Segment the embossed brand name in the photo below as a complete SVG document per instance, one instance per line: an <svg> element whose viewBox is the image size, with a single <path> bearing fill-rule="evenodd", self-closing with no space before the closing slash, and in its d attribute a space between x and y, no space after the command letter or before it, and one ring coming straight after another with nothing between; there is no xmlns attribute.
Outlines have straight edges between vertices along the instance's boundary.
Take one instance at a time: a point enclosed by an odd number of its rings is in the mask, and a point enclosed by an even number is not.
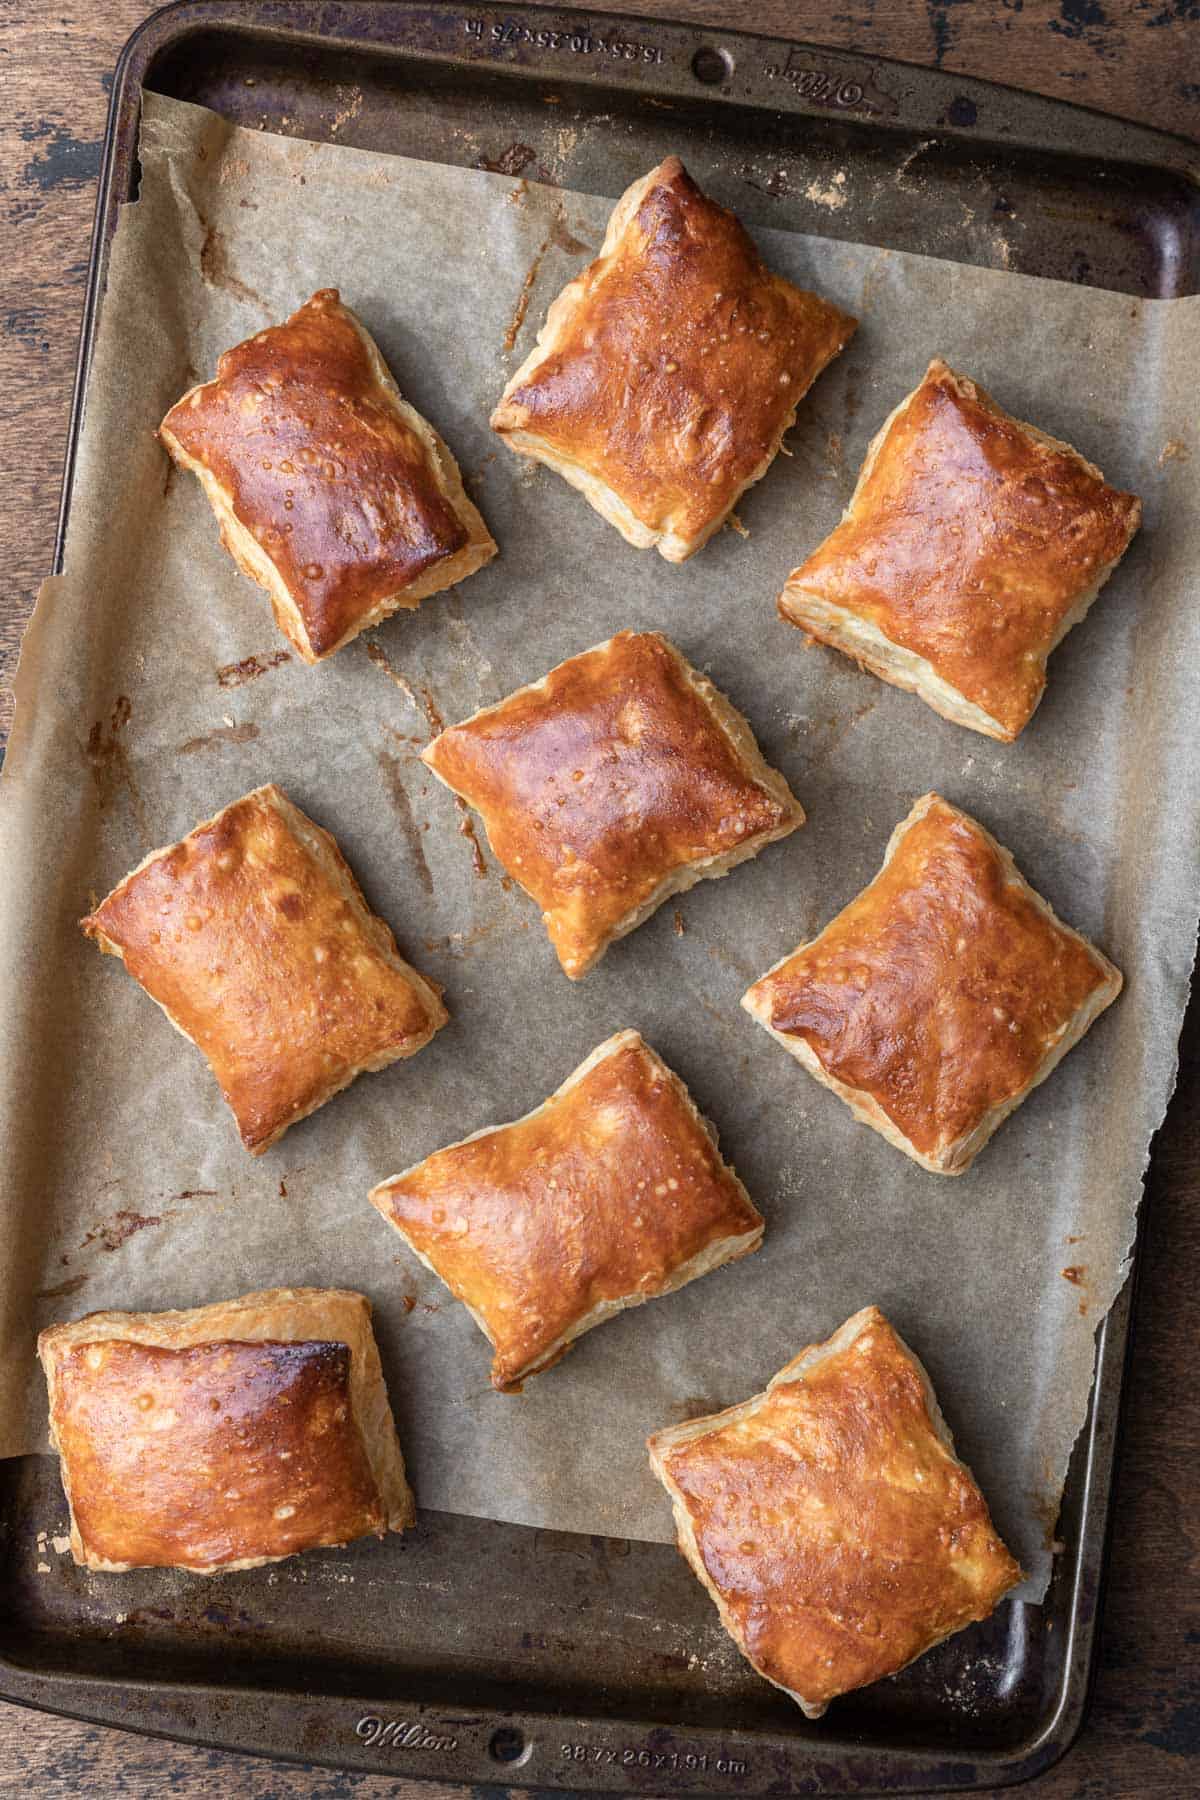
<svg viewBox="0 0 1200 1800"><path fill-rule="evenodd" d="M787 65L769 64L764 71L769 79L783 79L805 98L841 108L852 109L864 107L871 108L862 84L813 67L798 66L789 61Z"/></svg>
<svg viewBox="0 0 1200 1800"><path fill-rule="evenodd" d="M446 1752L457 1748L458 1741L455 1737L431 1733L422 1725L405 1720L385 1720L375 1715L365 1715L358 1720L355 1734L370 1747L412 1748Z"/></svg>

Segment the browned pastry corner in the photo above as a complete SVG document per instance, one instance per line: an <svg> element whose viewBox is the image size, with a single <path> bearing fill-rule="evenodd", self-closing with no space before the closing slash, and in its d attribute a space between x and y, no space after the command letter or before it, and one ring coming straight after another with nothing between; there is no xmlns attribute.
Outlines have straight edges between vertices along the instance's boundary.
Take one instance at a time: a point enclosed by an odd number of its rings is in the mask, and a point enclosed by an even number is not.
<svg viewBox="0 0 1200 1800"><path fill-rule="evenodd" d="M547 1101L517 1122L475 1133L375 1187L369 1198L415 1253L467 1307L495 1348L492 1384L507 1390L558 1360L581 1334L626 1308L667 1293L759 1247L764 1224L681 1082L635 1031L626 1030L602 1043Z"/></svg>
<svg viewBox="0 0 1200 1800"><path fill-rule="evenodd" d="M311 1548L406 1528L416 1518L372 1332L370 1304L357 1292L303 1288L270 1290L185 1311L154 1313L101 1312L43 1331L37 1343L49 1390L50 1427L71 1512L71 1546L75 1561L97 1571L162 1565L202 1573L253 1567Z"/></svg>
<svg viewBox="0 0 1200 1800"><path fill-rule="evenodd" d="M751 1665L815 1719L839 1695L894 1673L947 1637L987 1615L1023 1574L998 1537L972 1473L958 1460L925 1371L877 1307L854 1314L827 1342L805 1349L773 1378L764 1393L726 1411L664 1430L647 1440L653 1468L671 1496L680 1548L717 1605L723 1624Z"/></svg>
<svg viewBox="0 0 1200 1800"><path fill-rule="evenodd" d="M367 627L467 577L496 553L495 541L465 493L457 463L435 430L402 397L371 336L333 288L319 291L284 323L257 333L219 358L216 379L193 387L167 413L158 435L176 462L197 474L220 524L222 541L244 573L267 589L279 627L307 663L329 656Z"/></svg>
<svg viewBox="0 0 1200 1800"><path fill-rule="evenodd" d="M1121 990L1122 976L1102 953L1060 920L1017 870L1010 854L976 821L932 792L922 797L893 833L879 875L814 939L788 955L749 989L741 1003L792 1056L845 1101L853 1114L927 1169L944 1174L962 1174L999 1125L1053 1069Z"/></svg>
<svg viewBox="0 0 1200 1800"><path fill-rule="evenodd" d="M538 904L563 969L573 979L586 974L613 941L639 926L667 899L706 877L717 877L803 823L804 815L782 776L764 762L748 722L661 634L625 632L553 669L547 676L441 734L421 754L442 782L481 813L496 858Z"/></svg>
<svg viewBox="0 0 1200 1800"><path fill-rule="evenodd" d="M370 911L334 839L291 803L278 787L267 784L231 804L172 846L150 853L81 924L103 951L121 958L127 970L206 1057L249 1151L262 1154L294 1123L318 1108L362 1072L380 1069L421 1049L448 1018L439 989L402 959L388 926Z"/></svg>
<svg viewBox="0 0 1200 1800"><path fill-rule="evenodd" d="M512 449L558 470L631 543L679 563L697 551L728 517L742 492L767 471L808 387L851 338L857 322L831 304L769 271L737 217L704 195L674 155L626 190L610 218L600 255L553 301L532 352L509 381L491 423Z"/></svg>
<svg viewBox="0 0 1200 1800"><path fill-rule="evenodd" d="M841 650L890 683L916 693L944 717L997 739L1013 741L1031 717L1045 689L1047 658L1068 630L1081 620L1121 558L1140 523L1140 500L1107 485L1100 471L1069 446L1004 413L979 386L934 358L917 389L895 409L873 441L841 524L789 578L778 602L781 615L810 635Z"/></svg>

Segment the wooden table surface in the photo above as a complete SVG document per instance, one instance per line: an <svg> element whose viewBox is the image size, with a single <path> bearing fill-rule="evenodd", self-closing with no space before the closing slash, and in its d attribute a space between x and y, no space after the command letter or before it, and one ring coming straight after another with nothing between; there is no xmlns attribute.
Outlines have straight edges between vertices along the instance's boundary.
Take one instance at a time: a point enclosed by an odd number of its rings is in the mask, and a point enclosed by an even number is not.
<svg viewBox="0 0 1200 1800"><path fill-rule="evenodd" d="M1200 1385L1193 1374L1200 1362L1200 1005L1193 1004L1185 1030L1178 1091L1153 1156L1124 1438L1118 1477L1100 1664L1091 1714L1075 1750L1034 1788L1040 1800L1177 1800L1200 1791ZM7 722L8 690L22 626L50 563L91 224L111 73L122 42L151 9L139 0L0 0L0 212L4 233L0 270L0 535L7 577L0 593L0 736ZM722 0L605 0L608 10L719 22L926 63L1031 88L1200 139L1200 3L1184 0L842 0L839 12L810 0L755 0L739 9ZM435 1795L429 1786L290 1767L93 1728L0 1704L0 1793L45 1796L253 1796L257 1800L377 1800L409 1786L413 1800ZM509 1792L485 1787L478 1800Z"/></svg>

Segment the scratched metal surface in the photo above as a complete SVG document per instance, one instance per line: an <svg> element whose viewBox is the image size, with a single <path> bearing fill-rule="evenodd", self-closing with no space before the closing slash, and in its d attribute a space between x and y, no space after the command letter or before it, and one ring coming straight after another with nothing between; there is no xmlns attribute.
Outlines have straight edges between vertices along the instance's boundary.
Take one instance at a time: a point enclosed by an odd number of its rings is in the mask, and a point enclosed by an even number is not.
<svg viewBox="0 0 1200 1800"><path fill-rule="evenodd" d="M22 1519L51 1517L57 1479L51 1464L28 1458L5 1469L0 1564L8 1606L9 1691L18 1697L150 1729L375 1769L377 1727L361 1720L416 1721L435 1744L405 1740L389 1767L456 1779L503 1778L503 1757L534 1735L533 1707L563 1714L549 1767L518 1762L521 1779L585 1786L762 1790L797 1780L806 1738L791 1709L740 1662L680 1559L661 1546L578 1538L433 1514L395 1545L281 1565L266 1580L287 1586L287 1605L265 1605L252 1577L233 1576L163 1605L163 1576L132 1577L128 1627L115 1635L85 1591L87 1579L46 1546L57 1580L46 1584L15 1553ZM270 32L314 17L302 6L243 7L247 29L213 28L164 44L151 85L210 106L243 124L509 172L611 195L684 136L698 175L737 159L748 221L952 255L963 261L1064 276L1141 295L1179 293L1195 283L1187 218L1193 194L1176 167L1136 168L1148 134L1094 135L1099 164L1013 146L977 149L969 134L1036 140L1055 115L979 84L821 54L737 48L736 69L805 103L791 118L763 112L761 98L715 112L710 95L735 96L732 70L695 59L700 34L637 22L590 23L599 50L469 37L461 14L408 14L408 56L364 49L363 38L396 31L373 7L323 7L324 27L361 40L349 50L286 41ZM1087 1667L1070 1629L1086 1635L1096 1606L1097 1546L1127 1305L1120 1302L1106 1329L1107 1409L1082 1443L1066 1504L1069 1525L1088 1511L1091 1557L1059 1572L1046 1614L1053 1631L1032 1633L1033 1612L1021 1607L979 1629L968 1677L948 1647L896 1680L847 1700L806 1771L826 1792L964 1786L1042 1764L1062 1745ZM880 131L908 133L911 188L882 190ZM452 30L476 56L471 66L429 66L417 53ZM127 105L113 169L114 199L133 176L132 117ZM571 110L608 111L608 133L571 133ZM493 52L534 79L492 78L483 52ZM715 1698L727 1728L723 1755L704 1730ZM607 55L620 63L623 83L597 91ZM495 1737L504 1718L518 1737Z"/></svg>
<svg viewBox="0 0 1200 1800"><path fill-rule="evenodd" d="M1147 161L1170 140L1093 115L1076 114L1075 141L1047 149L1056 104L963 78L748 37L708 54L696 30L631 19L571 31L562 13L541 10L527 27L513 13L420 10L422 44L472 59L448 65L373 52L371 8L324 7L326 22L362 40L352 51L234 35L218 23L177 43L154 65L150 85L250 126L498 172L612 197L685 139L696 175L737 174L738 212L746 221L1153 296L1193 291L1196 283L1195 189L1184 172L1190 148L1180 143L1167 168ZM497 80L495 70L523 64L535 80ZM615 62L628 85L604 85L605 73ZM897 136L904 138L903 179L896 181ZM801 114L776 110L781 99L801 106Z"/></svg>

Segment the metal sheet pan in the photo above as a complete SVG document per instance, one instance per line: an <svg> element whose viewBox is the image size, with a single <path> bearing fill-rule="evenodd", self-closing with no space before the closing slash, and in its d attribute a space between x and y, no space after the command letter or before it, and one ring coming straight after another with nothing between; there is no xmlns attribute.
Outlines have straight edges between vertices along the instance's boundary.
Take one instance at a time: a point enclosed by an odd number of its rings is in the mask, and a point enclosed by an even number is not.
<svg viewBox="0 0 1200 1800"><path fill-rule="evenodd" d="M1095 1628L1131 1300L1127 1289L1102 1325L1092 1410L1073 1462L1059 1533L1066 1546L1044 1609L1013 1605L891 1682L849 1698L813 1729L729 1652L705 1596L676 1555L661 1546L576 1537L429 1513L409 1538L293 1565L305 1578L280 1584L262 1570L190 1587L182 1606L151 1571L130 1579L130 1611L119 1633L90 1605L87 1581L63 1559L53 1581L39 1581L22 1553L30 1522L54 1515L57 1471L43 1458L0 1465L0 1693L15 1701L181 1738L395 1774L600 1790L898 1792L992 1785L1036 1774L1067 1747L1082 1718ZM682 146L700 178L717 157L741 168L746 219L1157 297L1197 291L1195 149L1151 132L960 77L745 35L536 9L455 12L414 5L216 4L177 5L147 22L126 47L114 85L71 436L75 442L109 242L120 204L136 193L138 104L143 85L209 106L240 124L517 174L613 196L667 150ZM619 130L573 137L563 121L579 107L609 113ZM846 170L845 203L833 214L819 202L823 170ZM903 192L892 181L897 154L912 157Z"/></svg>

